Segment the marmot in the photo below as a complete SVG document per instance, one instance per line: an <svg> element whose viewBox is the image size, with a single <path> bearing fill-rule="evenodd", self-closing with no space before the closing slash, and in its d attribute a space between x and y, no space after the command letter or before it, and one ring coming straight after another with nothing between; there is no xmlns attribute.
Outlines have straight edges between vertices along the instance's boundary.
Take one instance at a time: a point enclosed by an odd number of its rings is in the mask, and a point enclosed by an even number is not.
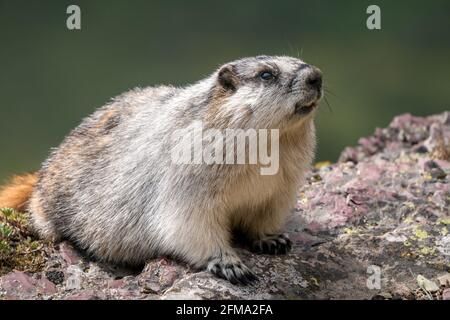
<svg viewBox="0 0 450 320"><path fill-rule="evenodd" d="M179 88L166 86L133 89L117 97L82 121L51 154L37 173L16 178L0 192L0 207L8 207L29 212L34 226L42 237L68 240L91 255L106 262L140 266L153 257L163 255L179 258L195 267L204 268L235 284L247 284L258 277L243 263L231 246L233 231L243 235L252 250L269 254L286 253L292 246L287 236L279 233L287 216L295 205L296 193L313 158L315 147L315 129L313 121L316 106L322 95L322 75L320 70L296 58L281 56L258 56L237 60L223 65L211 75L195 84ZM170 152L175 143L171 136L174 130L187 127L195 121L200 121L208 128L279 129L279 171L273 175L261 175L258 169L262 164L217 165L195 164L178 165L171 162Z"/></svg>

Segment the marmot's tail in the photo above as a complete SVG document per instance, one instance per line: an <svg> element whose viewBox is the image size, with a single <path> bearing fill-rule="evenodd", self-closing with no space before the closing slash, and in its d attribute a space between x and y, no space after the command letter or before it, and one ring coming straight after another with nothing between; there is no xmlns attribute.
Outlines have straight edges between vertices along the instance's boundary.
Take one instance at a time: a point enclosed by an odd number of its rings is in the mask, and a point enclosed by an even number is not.
<svg viewBox="0 0 450 320"><path fill-rule="evenodd" d="M14 176L7 185L0 188L0 208L10 208L14 209L18 211L25 211L29 199L37 182L37 173L32 173L19 176Z"/></svg>

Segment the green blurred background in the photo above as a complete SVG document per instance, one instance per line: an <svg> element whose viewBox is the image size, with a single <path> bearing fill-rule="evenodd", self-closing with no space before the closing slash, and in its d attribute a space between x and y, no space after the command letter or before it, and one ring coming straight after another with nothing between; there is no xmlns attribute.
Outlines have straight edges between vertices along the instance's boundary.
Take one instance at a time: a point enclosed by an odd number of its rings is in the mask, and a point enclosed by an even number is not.
<svg viewBox="0 0 450 320"><path fill-rule="evenodd" d="M450 109L450 1L300 1L154 1L146 0L118 1L104 0L68 1L62 0L46 1L0 0L0 145L1 149L0 176L1 181L13 173L36 170L48 154L51 147L56 147L67 133L86 116L117 94L136 86L167 84L183 85L200 79L225 62L241 57L262 54L277 54L297 56L320 67L325 73L326 85L335 94L326 96L332 107L331 113L324 104L317 119L319 143L317 160L336 160L343 147L355 144L360 136L372 134L375 127L385 127L394 115L407 112L417 115L426 115ZM66 27L66 7L77 3L82 9L82 31L69 31ZM371 31L366 28L366 7L371 4L380 5L382 12L382 31Z"/></svg>

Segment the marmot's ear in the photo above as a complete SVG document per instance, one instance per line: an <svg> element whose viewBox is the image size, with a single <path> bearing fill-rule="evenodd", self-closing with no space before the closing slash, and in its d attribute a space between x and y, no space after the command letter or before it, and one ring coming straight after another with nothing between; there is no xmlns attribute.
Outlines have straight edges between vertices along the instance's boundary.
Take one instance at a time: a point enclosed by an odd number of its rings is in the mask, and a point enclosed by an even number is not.
<svg viewBox="0 0 450 320"><path fill-rule="evenodd" d="M218 83L226 90L228 90L235 91L237 87L238 82L238 78L233 66L229 65L226 65L219 70L218 77Z"/></svg>

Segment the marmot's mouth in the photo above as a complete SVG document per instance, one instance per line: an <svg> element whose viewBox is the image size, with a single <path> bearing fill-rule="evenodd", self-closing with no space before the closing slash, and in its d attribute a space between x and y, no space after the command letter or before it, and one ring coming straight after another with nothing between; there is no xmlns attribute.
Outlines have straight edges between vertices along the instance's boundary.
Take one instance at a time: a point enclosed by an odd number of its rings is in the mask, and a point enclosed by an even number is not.
<svg viewBox="0 0 450 320"><path fill-rule="evenodd" d="M313 111L317 105L317 101L314 101L310 103L306 105L305 105L298 103L295 106L295 113L299 115L306 115Z"/></svg>

